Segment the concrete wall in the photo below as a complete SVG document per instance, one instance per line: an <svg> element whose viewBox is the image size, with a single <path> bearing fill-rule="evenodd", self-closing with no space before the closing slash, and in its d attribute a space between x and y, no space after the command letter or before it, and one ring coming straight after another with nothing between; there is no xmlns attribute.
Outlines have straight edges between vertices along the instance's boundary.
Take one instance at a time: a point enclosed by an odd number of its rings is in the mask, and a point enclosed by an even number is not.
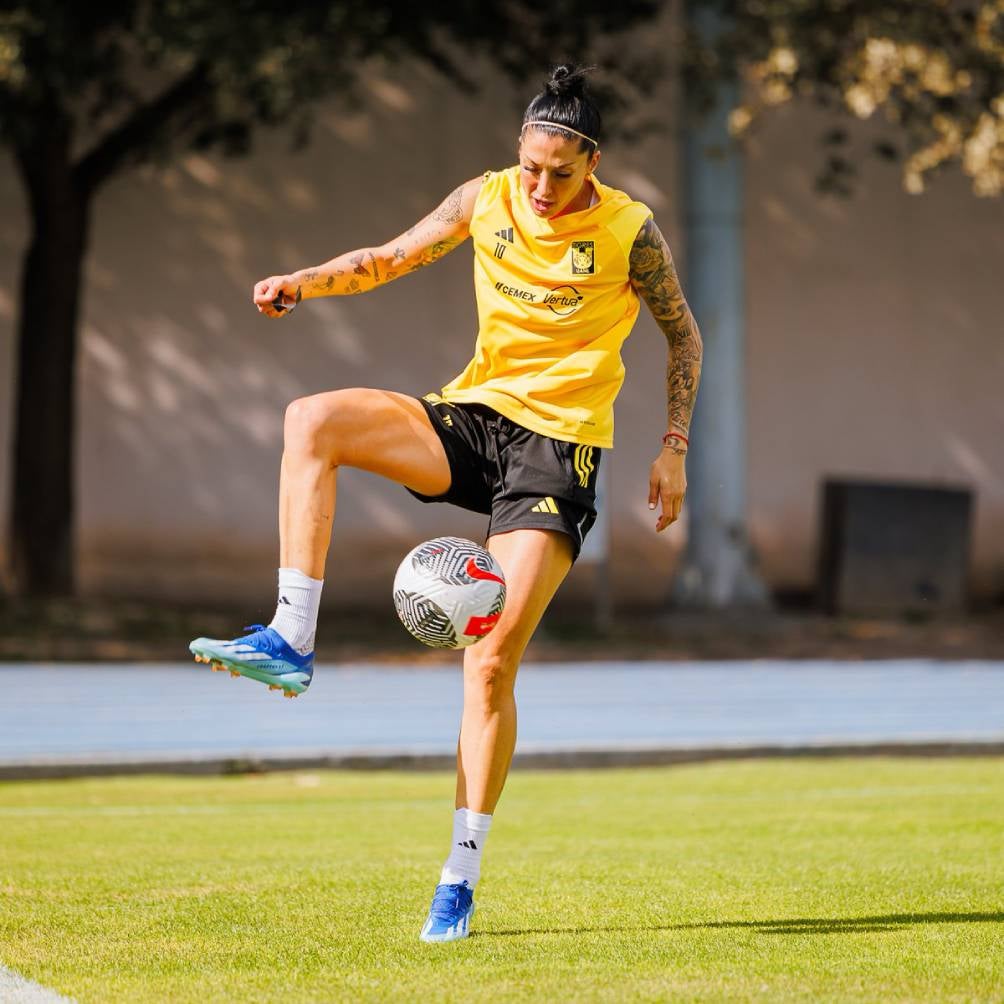
<svg viewBox="0 0 1004 1004"><path fill-rule="evenodd" d="M1004 376L1004 200L975 199L959 171L935 179L921 198L902 192L898 167L868 160L851 199L820 198L812 184L821 159L817 140L828 123L812 110L791 108L778 111L751 142L747 164L747 220L750 508L752 533L768 579L775 587L804 587L814 576L820 480L826 475L915 480L972 487L976 494L971 583L979 595L999 595L1004 585L1004 413L1000 390ZM859 151L879 134L862 125L853 132Z"/></svg>
<svg viewBox="0 0 1004 1004"><path fill-rule="evenodd" d="M430 268L365 297L313 300L288 320L269 322L249 303L252 284L260 277L320 262L346 249L381 242L412 226L461 181L513 162L522 98L499 87L476 99L458 96L431 74L398 81L374 72L369 107L355 114L331 105L318 114L313 145L300 154L262 138L255 157L234 161L192 155L174 166L121 178L101 194L94 216L82 331L78 444L80 575L84 590L174 595L271 596L276 562L276 490L284 406L296 396L344 386L375 385L418 395L440 387L464 367L472 352L476 326L469 245ZM444 532L483 536L484 519L446 506L420 506L401 488L360 471L340 473L338 509L326 601L383 599L402 553L425 537ZM636 556L617 571L630 595L657 602L663 597L675 539L648 532L647 471L664 427L664 340L650 319L635 331L627 355L630 376L618 412L620 441L638 446L613 455L615 533ZM7 164L0 176L2 271L0 275L0 410L4 442L9 439L12 393L14 289L26 223L16 180ZM671 230L675 159L666 139L635 150L612 151L601 177L648 199Z"/></svg>
<svg viewBox="0 0 1004 1004"><path fill-rule="evenodd" d="M437 388L467 363L476 329L468 248L369 296L310 302L282 323L261 319L249 302L257 278L316 263L351 247L380 242L409 227L463 179L512 163L521 97L497 86L475 98L457 96L437 77L373 74L368 108L356 113L330 105L318 113L314 143L300 154L262 136L254 157L237 161L191 156L172 166L120 178L101 194L94 216L82 334L78 468L81 583L86 590L177 596L225 595L266 604L273 591L277 477L284 405L294 396L342 386L373 385L418 394ZM827 473L962 481L978 489L974 582L983 593L999 588L1004 561L1004 462L995 446L1003 437L1000 272L1004 249L1001 204L973 200L959 180L946 177L923 199L902 194L895 169L869 165L857 195L847 202L819 198L812 189L821 125L809 111L776 113L751 143L747 179L750 501L753 538L769 583L786 588L809 586L814 572L818 481ZM627 380L617 407L617 448L609 458L617 602L652 607L663 602L686 524L656 537L647 504L647 473L664 427L664 341L645 315L626 345ZM417 504L401 489L358 471L342 472L326 602L383 602L399 557L421 538L447 532L479 537L485 521L458 510ZM606 149L599 176L649 203L677 251L681 251L675 144L670 130L659 139ZM22 198L8 162L0 167L0 441L10 443L16 276L27 230ZM9 448L0 450L1 516L8 514ZM581 568L564 594L575 600L591 582L591 571ZM653 99L671 115L667 93Z"/></svg>

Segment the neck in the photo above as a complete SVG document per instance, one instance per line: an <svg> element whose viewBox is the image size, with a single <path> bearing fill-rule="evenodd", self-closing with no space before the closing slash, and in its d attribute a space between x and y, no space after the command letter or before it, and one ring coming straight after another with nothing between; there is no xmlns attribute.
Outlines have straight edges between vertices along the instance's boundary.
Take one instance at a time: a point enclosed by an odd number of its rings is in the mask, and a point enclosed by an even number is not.
<svg viewBox="0 0 1004 1004"><path fill-rule="evenodd" d="M590 205L594 189L591 181L586 178L579 192L562 211L554 215L551 219L556 219L565 215L586 209Z"/></svg>

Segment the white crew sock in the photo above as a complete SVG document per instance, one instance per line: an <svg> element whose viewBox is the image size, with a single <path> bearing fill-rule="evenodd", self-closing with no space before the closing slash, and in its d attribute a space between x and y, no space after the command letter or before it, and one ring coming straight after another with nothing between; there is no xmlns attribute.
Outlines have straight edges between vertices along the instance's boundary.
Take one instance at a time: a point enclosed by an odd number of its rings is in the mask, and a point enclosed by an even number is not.
<svg viewBox="0 0 1004 1004"><path fill-rule="evenodd" d="M458 884L466 880L473 890L480 876L481 856L492 820L492 814L477 813L465 808L455 810L451 850L441 873L440 884Z"/></svg>
<svg viewBox="0 0 1004 1004"><path fill-rule="evenodd" d="M302 656L313 651L320 598L324 580L313 579L295 568L279 568L278 573L279 594L276 612L269 626L282 636L289 645Z"/></svg>

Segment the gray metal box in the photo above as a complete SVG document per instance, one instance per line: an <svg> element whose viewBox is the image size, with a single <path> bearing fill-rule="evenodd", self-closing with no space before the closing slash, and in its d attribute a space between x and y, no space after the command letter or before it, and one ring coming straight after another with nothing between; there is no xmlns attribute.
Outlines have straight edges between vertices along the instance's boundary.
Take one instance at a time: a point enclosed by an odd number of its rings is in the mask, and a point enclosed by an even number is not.
<svg viewBox="0 0 1004 1004"><path fill-rule="evenodd" d="M819 592L822 608L831 613L867 615L934 615L959 612L965 608L972 500L969 489L924 486L920 484L871 482L830 479L824 483L821 530Z"/></svg>

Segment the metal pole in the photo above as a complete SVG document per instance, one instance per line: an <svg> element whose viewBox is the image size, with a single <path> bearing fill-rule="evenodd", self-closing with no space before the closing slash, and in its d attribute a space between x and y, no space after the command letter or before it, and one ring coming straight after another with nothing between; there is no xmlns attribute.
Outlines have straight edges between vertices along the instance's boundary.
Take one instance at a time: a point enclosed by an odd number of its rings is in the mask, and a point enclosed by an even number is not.
<svg viewBox="0 0 1004 1004"><path fill-rule="evenodd" d="M713 109L700 119L687 107L683 152L686 242L684 288L704 338L704 359L701 384L692 425L692 445L688 458L688 539L683 562L673 584L672 599L675 604L700 609L767 605L767 592L753 566L746 521L745 330L743 216L743 179L741 151L728 133L728 112L737 102L739 91L736 79L719 83ZM694 0L686 6L695 26L705 35L720 30L717 15Z"/></svg>
<svg viewBox="0 0 1004 1004"><path fill-rule="evenodd" d="M613 594L611 577L610 544L611 522L608 507L611 503L609 465L611 460L608 455L598 470L596 486L596 498L597 518L582 547L578 561L594 565L594 625L598 632L606 635L613 626Z"/></svg>

